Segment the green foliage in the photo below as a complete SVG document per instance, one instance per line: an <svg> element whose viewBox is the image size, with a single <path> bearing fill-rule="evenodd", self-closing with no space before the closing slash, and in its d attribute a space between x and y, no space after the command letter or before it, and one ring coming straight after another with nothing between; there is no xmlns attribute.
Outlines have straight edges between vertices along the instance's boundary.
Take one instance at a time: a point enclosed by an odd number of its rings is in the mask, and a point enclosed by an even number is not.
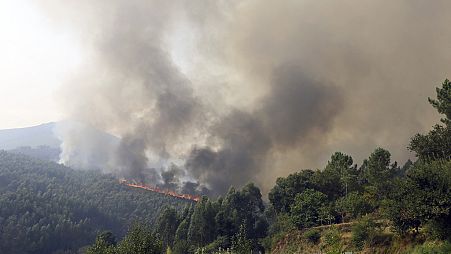
<svg viewBox="0 0 451 254"><path fill-rule="evenodd" d="M107 230L120 237L126 233L129 226L134 220L145 221L152 225L163 207L170 206L180 209L190 202L118 184L117 179L111 176L92 171L76 171L55 163L41 161L25 156L0 151L0 249L6 253L27 253L34 254L55 252L59 250L75 251L82 247L93 243L97 232Z"/></svg>
<svg viewBox="0 0 451 254"><path fill-rule="evenodd" d="M415 248L415 249L410 252L410 254L438 254L451 253L451 243L449 242L427 242Z"/></svg>
<svg viewBox="0 0 451 254"><path fill-rule="evenodd" d="M391 191L391 182L396 172L397 163L391 164L391 156L390 152L386 150L378 147L362 165L362 170L368 185L375 187L376 191L376 201L380 201L386 197Z"/></svg>
<svg viewBox="0 0 451 254"><path fill-rule="evenodd" d="M282 233L291 231L291 230L295 229L295 224L294 226L293 221L290 215L285 213L284 213L277 215L277 216L274 222L271 224L270 229L270 233L272 234L282 232Z"/></svg>
<svg viewBox="0 0 451 254"><path fill-rule="evenodd" d="M358 218L372 211L372 208L365 198L362 193L356 192L352 192L347 195L348 196L341 197L338 201L337 199L336 207L337 205L337 210L345 216L343 217L348 217L349 219L353 219Z"/></svg>
<svg viewBox="0 0 451 254"><path fill-rule="evenodd" d="M222 235L232 236L237 234L241 225L245 222L246 231L248 239L256 239L263 238L266 236L268 225L264 216L264 207L260 190L253 184L248 184L243 187L241 191L236 191L232 188L224 198L219 211L216 217L216 221L220 224L219 232L226 232L226 234L219 234Z"/></svg>
<svg viewBox="0 0 451 254"><path fill-rule="evenodd" d="M197 203L192 212L184 212L187 214L178 227L175 233L174 249L174 253L178 253L196 251L202 251L209 253L216 251L220 248L225 249L232 247L232 240L237 238L238 234L246 234L239 237L244 237L251 244L251 248L260 248L259 243L259 239L266 237L267 233L268 224L264 215L264 207L260 190L253 184L248 184L239 191L231 188L224 198L220 198L216 201L211 201L205 196ZM242 227L246 228L245 232L239 231ZM241 238L240 242L245 241Z"/></svg>
<svg viewBox="0 0 451 254"><path fill-rule="evenodd" d="M219 236L217 239L203 248L204 253L223 253L219 250L223 250L230 249L229 246L232 246L232 240L234 240L226 236Z"/></svg>
<svg viewBox="0 0 451 254"><path fill-rule="evenodd" d="M292 219L290 215L286 213L281 213L273 216L275 216L274 218L268 217L272 219L271 220L270 226L268 232L268 237L264 239L263 243L265 248L266 249L270 249L275 246L276 243L286 235L290 232L297 228L296 227L293 223Z"/></svg>
<svg viewBox="0 0 451 254"><path fill-rule="evenodd" d="M337 152L332 155L330 160L327 164L324 170L316 172L314 179L316 189L322 192L328 196L329 200L335 200L351 191L354 191L358 189L357 180L357 176L358 174L356 166L353 166L353 160L351 156L344 154L340 152Z"/></svg>
<svg viewBox="0 0 451 254"><path fill-rule="evenodd" d="M98 235L94 244L87 249L87 254L161 254L163 249L161 242L155 234L151 232L148 228L140 224L134 224L130 229L124 238L116 245L115 244L114 239L110 233L103 233ZM170 254L170 247L167 247L167 248Z"/></svg>
<svg viewBox="0 0 451 254"><path fill-rule="evenodd" d="M199 247L203 246L211 242L215 239L215 212L211 202L207 197L203 197L196 205L193 213L188 231L187 240L193 245Z"/></svg>
<svg viewBox="0 0 451 254"><path fill-rule="evenodd" d="M98 235L94 244L88 248L86 254L107 254L114 253L114 249L116 244L116 241L114 235L110 232L106 231Z"/></svg>
<svg viewBox="0 0 451 254"><path fill-rule="evenodd" d="M441 121L446 124L448 125L450 123L451 119L451 83L448 79L444 79L446 80L442 83L442 87L437 87L436 90L437 95L437 99L434 99L428 98L428 100L434 108L438 109L437 110L440 114L444 114L446 116Z"/></svg>
<svg viewBox="0 0 451 254"><path fill-rule="evenodd" d="M411 140L409 146L408 145L409 150L414 151L416 155L420 160L425 161L442 160L447 160L451 159L451 126L448 121L448 126L435 125L429 133L425 135L421 134L416 134Z"/></svg>
<svg viewBox="0 0 451 254"><path fill-rule="evenodd" d="M244 254L251 253L252 249L252 242L247 238L246 225L247 224L241 224L238 232L234 237L232 243L232 251L238 254Z"/></svg>
<svg viewBox="0 0 451 254"><path fill-rule="evenodd" d="M296 194L300 193L307 189L313 189L316 187L312 179L315 173L311 170L304 170L297 173L291 174L285 178L278 178L275 186L271 190L268 195L270 201L277 213L282 212L290 212L291 204L293 204Z"/></svg>
<svg viewBox="0 0 451 254"><path fill-rule="evenodd" d="M159 235L161 240L162 240L163 248L167 248L171 246L173 246L174 240L179 223L179 220L178 215L175 209L171 207L166 207L161 214L158 220L157 224L156 231Z"/></svg>
<svg viewBox="0 0 451 254"><path fill-rule="evenodd" d="M374 238L376 234L376 230L377 226L375 222L369 218L362 218L358 223L354 224L352 228L352 236L351 240L353 245L358 249L362 249L363 248L365 244L371 245Z"/></svg>
<svg viewBox="0 0 451 254"><path fill-rule="evenodd" d="M310 189L308 189L303 192L296 195L294 203L291 209L291 214L293 222L298 228L303 228L318 225L319 219L319 212L321 207L323 207L326 202L327 196L320 192Z"/></svg>
<svg viewBox="0 0 451 254"><path fill-rule="evenodd" d="M429 164L417 163L408 173L406 178L397 182L397 188L391 195L389 200L385 203L384 208L385 214L393 223L398 232L404 233L411 229L417 229L422 225L435 222L436 225L443 225L441 230L437 230L437 232L441 231L441 238L447 237L450 231L451 189L451 161L445 162L438 161Z"/></svg>
<svg viewBox="0 0 451 254"><path fill-rule="evenodd" d="M336 254L340 254L341 252L342 247L341 236L340 231L335 227L331 227L331 228L324 232L323 235L323 241L324 245L323 247L327 252L325 253Z"/></svg>
<svg viewBox="0 0 451 254"><path fill-rule="evenodd" d="M438 239L451 241L451 215L449 214L446 216L444 216L427 221L424 225L424 232L427 234L429 239Z"/></svg>
<svg viewBox="0 0 451 254"><path fill-rule="evenodd" d="M317 229L309 229L303 233L303 236L310 242L314 244L317 244L319 241L321 237L321 234L319 230Z"/></svg>
<svg viewBox="0 0 451 254"><path fill-rule="evenodd" d="M444 160L451 160L451 82L447 79L442 83L442 87L436 88L437 95L437 99L427 98L432 105L440 114L444 114L445 118L440 119L446 125L444 126L436 124L427 135L417 134L412 138L408 148L416 153L416 155L421 161Z"/></svg>
<svg viewBox="0 0 451 254"><path fill-rule="evenodd" d="M191 247L189 243L185 240L176 240L174 245L173 252L175 254L185 254L190 253L190 247Z"/></svg>
<svg viewBox="0 0 451 254"><path fill-rule="evenodd" d="M158 237L154 234L147 228L140 224L134 224L129 231L122 241L120 241L116 248L116 252L114 253L121 254L160 254L162 251L162 244Z"/></svg>
<svg viewBox="0 0 451 254"><path fill-rule="evenodd" d="M189 218L185 218L179 225L175 234L175 241L187 240L189 227L190 223L190 216Z"/></svg>

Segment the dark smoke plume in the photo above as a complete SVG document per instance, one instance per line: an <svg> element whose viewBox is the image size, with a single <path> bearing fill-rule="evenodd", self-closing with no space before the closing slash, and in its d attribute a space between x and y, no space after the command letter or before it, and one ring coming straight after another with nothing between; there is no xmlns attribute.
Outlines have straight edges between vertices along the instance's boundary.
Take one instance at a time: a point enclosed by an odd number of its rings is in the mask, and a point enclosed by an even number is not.
<svg viewBox="0 0 451 254"><path fill-rule="evenodd" d="M267 163L267 159L272 149L288 149L295 146L313 132L319 134L328 130L336 114L340 111L342 104L340 92L334 87L306 78L299 69L294 66L283 66L276 71L269 95L261 99L261 105L255 112L249 113L235 110L211 128L209 132L213 137L221 140L221 149L214 150L209 147L201 148L195 147L191 152L186 162L186 168L193 174L195 178L214 186L215 194L224 193L229 187L231 183L242 185L260 173Z"/></svg>
<svg viewBox="0 0 451 254"><path fill-rule="evenodd" d="M342 151L352 155L358 163L379 145L388 148L397 160L405 160L411 156L405 148L411 135L427 130L438 118L425 99L434 94L434 86L451 74L451 30L450 1L442 0L432 1L410 0L388 1L355 0L335 1L261 1L255 0L207 2L195 0L190 2L157 0L105 1L77 1L63 4L59 1L43 0L40 5L50 18L63 29L71 29L85 46L86 64L71 78L62 94L63 107L68 117L121 137L121 142L113 149L100 149L104 145L94 134L78 129L70 129L62 132L64 162L70 165L104 165L103 170L127 177L192 193L209 192L213 195L221 194L231 185L239 186L254 180L267 192L277 178L300 168L321 168L333 152Z"/></svg>

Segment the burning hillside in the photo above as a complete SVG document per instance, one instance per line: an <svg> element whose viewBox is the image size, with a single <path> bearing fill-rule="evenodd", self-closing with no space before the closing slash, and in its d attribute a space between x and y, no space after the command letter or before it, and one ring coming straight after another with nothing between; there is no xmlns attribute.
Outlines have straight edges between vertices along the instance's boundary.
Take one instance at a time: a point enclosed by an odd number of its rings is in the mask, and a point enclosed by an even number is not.
<svg viewBox="0 0 451 254"><path fill-rule="evenodd" d="M200 200L200 196L193 195L187 194L180 194L170 190L166 189L161 189L157 187L154 187L136 183L132 183L124 179L118 180L121 184L129 186L129 187L138 188L150 191L159 193L165 195L175 197L177 198L189 200L197 202Z"/></svg>

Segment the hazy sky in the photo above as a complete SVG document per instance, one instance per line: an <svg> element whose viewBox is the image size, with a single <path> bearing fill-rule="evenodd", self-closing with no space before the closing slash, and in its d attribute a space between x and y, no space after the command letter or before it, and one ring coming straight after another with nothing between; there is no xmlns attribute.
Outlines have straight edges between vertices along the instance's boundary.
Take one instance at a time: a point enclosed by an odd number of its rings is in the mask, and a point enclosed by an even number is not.
<svg viewBox="0 0 451 254"><path fill-rule="evenodd" d="M394 159L403 162L412 156L406 148L411 135L429 130L439 117L427 101L427 96L434 96L435 87L451 74L451 17L448 12L451 7L451 0L398 0L394 1L358 0L285 0L222 0L214 1L192 0L88 0L66 1L56 0L0 1L0 128L20 127L66 118L74 119L121 137L121 149L101 156L100 165L110 165L111 169L129 173L130 177L156 179L152 166L178 163L189 176L221 193L232 184L238 187L252 180L268 189L277 177L304 168L322 168L335 150L349 153L360 163L378 146L391 150ZM96 160L105 146L92 132L67 131L62 135L64 162Z"/></svg>
<svg viewBox="0 0 451 254"><path fill-rule="evenodd" d="M49 21L44 14L31 3L34 1L16 0L0 0L0 7L0 129L28 126L56 120L61 117L55 98L55 94L62 85L66 77L77 68L81 61L82 56L81 51L76 39L66 30L62 31L51 25Z"/></svg>

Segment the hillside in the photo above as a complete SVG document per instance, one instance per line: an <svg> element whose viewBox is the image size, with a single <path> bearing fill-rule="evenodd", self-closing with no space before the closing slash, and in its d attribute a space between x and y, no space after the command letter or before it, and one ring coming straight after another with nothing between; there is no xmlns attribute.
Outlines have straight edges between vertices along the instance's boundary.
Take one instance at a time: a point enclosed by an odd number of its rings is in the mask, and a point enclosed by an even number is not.
<svg viewBox="0 0 451 254"><path fill-rule="evenodd" d="M81 133L95 139L95 141L101 144L104 150L108 149L113 149L121 142L119 138L89 125L74 121L64 120L65 121L52 122L29 127L0 130L0 149L4 149L11 153L22 154L42 160L49 161L58 162L60 159L62 141L62 137L69 135L78 135ZM72 147L72 154L85 155L83 169L98 169L103 166L92 162L92 161L87 162L85 157L97 158L99 151L94 151L87 150L85 146ZM77 168L72 165L70 167Z"/></svg>
<svg viewBox="0 0 451 254"><path fill-rule="evenodd" d="M54 133L54 129L57 123L52 122L34 126L22 128L8 129L0 130L0 149L8 150L27 146L31 147L46 146L54 148L58 148L60 145L60 140L56 137Z"/></svg>
<svg viewBox="0 0 451 254"><path fill-rule="evenodd" d="M61 151L59 147L41 146L34 147L26 146L22 146L7 151L10 153L19 154L21 154L38 159L46 161L58 162Z"/></svg>
<svg viewBox="0 0 451 254"><path fill-rule="evenodd" d="M401 237L390 230L386 222L379 223L371 236L371 241L360 248L355 247L353 235L358 221L354 222L322 226L301 230L292 230L278 237L270 254L319 253L340 253L344 252L366 254L399 253L405 254L430 253L451 253L451 244L447 242L435 240L429 240L423 235L410 235Z"/></svg>
<svg viewBox="0 0 451 254"><path fill-rule="evenodd" d="M1 253L53 253L64 250L76 250L92 242L99 231L109 230L118 236L124 235L130 224L135 221L146 224L153 225L162 208L166 206L172 206L179 210L193 202L183 200L159 194L122 185L113 177L90 171L77 171L55 163L42 161L21 155L0 151L0 226L0 247Z"/></svg>

